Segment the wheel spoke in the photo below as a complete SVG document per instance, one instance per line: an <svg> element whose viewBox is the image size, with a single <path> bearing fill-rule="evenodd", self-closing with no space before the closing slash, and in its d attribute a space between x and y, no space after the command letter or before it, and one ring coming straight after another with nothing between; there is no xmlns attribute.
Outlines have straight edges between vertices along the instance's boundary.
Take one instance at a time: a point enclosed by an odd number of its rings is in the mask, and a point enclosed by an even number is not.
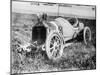
<svg viewBox="0 0 100 75"><path fill-rule="evenodd" d="M54 39L52 38L50 42L53 44L54 44Z"/></svg>
<svg viewBox="0 0 100 75"><path fill-rule="evenodd" d="M56 58L58 55L56 51L55 56Z"/></svg>
<svg viewBox="0 0 100 75"><path fill-rule="evenodd" d="M57 55L59 55L59 50L57 50Z"/></svg>
<svg viewBox="0 0 100 75"><path fill-rule="evenodd" d="M50 48L50 52L52 53L53 49L54 48Z"/></svg>
<svg viewBox="0 0 100 75"><path fill-rule="evenodd" d="M61 44L57 45L57 49L60 49L61 45L59 45Z"/></svg>
<svg viewBox="0 0 100 75"><path fill-rule="evenodd" d="M55 58L59 56L59 50L57 50L53 52L53 55Z"/></svg>
<svg viewBox="0 0 100 75"><path fill-rule="evenodd" d="M59 56L59 52L61 45L60 44L60 40L58 38L54 40L57 40L55 41L54 42L53 47L50 48L50 52L51 52L53 57L55 57L55 58Z"/></svg>
<svg viewBox="0 0 100 75"><path fill-rule="evenodd" d="M50 42L50 48L54 47L53 46L52 42L51 44Z"/></svg>
<svg viewBox="0 0 100 75"><path fill-rule="evenodd" d="M53 44L55 43L51 41L50 44L54 45Z"/></svg>
<svg viewBox="0 0 100 75"><path fill-rule="evenodd" d="M56 57L57 57L57 51L54 50L53 52L53 56Z"/></svg>
<svg viewBox="0 0 100 75"><path fill-rule="evenodd" d="M53 36L51 40L54 42L55 42L56 36L54 36L54 38Z"/></svg>
<svg viewBox="0 0 100 75"><path fill-rule="evenodd" d="M52 53L53 58L54 57L58 57L59 53L59 48L57 46L57 49L54 49L53 47Z"/></svg>
<svg viewBox="0 0 100 75"><path fill-rule="evenodd" d="M55 42L59 41L58 40L57 36L55 36Z"/></svg>

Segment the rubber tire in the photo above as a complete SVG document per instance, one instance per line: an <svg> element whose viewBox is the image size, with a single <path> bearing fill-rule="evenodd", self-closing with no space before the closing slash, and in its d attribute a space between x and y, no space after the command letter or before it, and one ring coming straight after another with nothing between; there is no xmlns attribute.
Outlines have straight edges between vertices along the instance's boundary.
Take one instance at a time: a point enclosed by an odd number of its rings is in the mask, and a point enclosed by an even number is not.
<svg viewBox="0 0 100 75"><path fill-rule="evenodd" d="M84 29L83 34L84 42L87 46L88 42L92 41L91 40L91 31L89 27L87 25ZM89 35L90 33L89 39L90 40L86 41L86 31L89 30Z"/></svg>
<svg viewBox="0 0 100 75"><path fill-rule="evenodd" d="M52 30L48 36L47 35L46 44L46 51L48 58L54 61L58 61L61 57L63 53L63 41L62 37L57 31L53 30L53 32ZM51 55L49 50L50 50L48 46L49 46L50 42L50 39L55 35L59 36L61 42L61 46L60 55L59 57L55 58Z"/></svg>

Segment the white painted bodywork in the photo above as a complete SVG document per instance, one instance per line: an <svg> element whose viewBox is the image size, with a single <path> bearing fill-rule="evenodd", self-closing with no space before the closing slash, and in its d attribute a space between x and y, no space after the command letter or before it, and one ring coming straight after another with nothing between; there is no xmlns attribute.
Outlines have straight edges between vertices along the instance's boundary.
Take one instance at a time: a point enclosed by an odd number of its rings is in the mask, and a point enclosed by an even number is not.
<svg viewBox="0 0 100 75"><path fill-rule="evenodd" d="M79 27L75 28L65 19L60 17L60 18L55 19L55 21L51 21L50 23L54 25L56 27L56 31L60 32L59 31L58 26L61 26L62 28L62 33L63 31L62 38L63 36L64 40L68 40L72 39L75 33L76 32L77 32L79 28L77 28Z"/></svg>

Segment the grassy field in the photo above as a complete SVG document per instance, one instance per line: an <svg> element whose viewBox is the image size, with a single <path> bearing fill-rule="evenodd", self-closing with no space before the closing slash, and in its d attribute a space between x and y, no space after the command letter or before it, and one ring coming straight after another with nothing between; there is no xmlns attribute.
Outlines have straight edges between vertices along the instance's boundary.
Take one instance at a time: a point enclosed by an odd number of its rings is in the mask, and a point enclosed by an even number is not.
<svg viewBox="0 0 100 75"><path fill-rule="evenodd" d="M11 59L12 59L11 64L12 64L11 67L13 75L15 73L29 73L40 72L57 71L63 71L67 70L65 71L74 70L86 70L95 69L96 67L96 49L94 44L96 44L95 39L96 41L96 36L95 38L96 33L95 28L92 32L93 36L92 34L92 41L89 46L87 46L82 43L77 42L69 46L64 48L63 56L61 58L58 62L54 62L51 60L49 60L46 54L46 52L41 50L41 48L37 50L36 48L31 48L32 50L32 52L25 52L19 53L18 50L21 45L26 45L24 44L30 43L31 39L31 34L32 26L35 25L36 21L36 15L23 14L13 13L12 18L12 27L11 27L12 29L11 34L12 32L11 39L12 37L11 44L12 42L11 47L11 56L12 54ZM87 23L85 24L87 25L91 23L92 26L89 26L93 28L95 27L94 24L96 24L92 21L88 20L84 21L86 20L80 20ZM52 19L51 17L50 19Z"/></svg>

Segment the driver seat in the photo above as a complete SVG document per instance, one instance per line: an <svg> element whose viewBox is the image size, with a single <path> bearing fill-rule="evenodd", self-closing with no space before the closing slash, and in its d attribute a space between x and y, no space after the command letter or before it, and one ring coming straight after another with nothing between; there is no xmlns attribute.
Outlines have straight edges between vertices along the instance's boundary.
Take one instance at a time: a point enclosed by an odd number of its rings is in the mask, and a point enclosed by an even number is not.
<svg viewBox="0 0 100 75"><path fill-rule="evenodd" d="M71 25L75 28L77 28L79 25L78 19L76 18L69 18L67 19Z"/></svg>

